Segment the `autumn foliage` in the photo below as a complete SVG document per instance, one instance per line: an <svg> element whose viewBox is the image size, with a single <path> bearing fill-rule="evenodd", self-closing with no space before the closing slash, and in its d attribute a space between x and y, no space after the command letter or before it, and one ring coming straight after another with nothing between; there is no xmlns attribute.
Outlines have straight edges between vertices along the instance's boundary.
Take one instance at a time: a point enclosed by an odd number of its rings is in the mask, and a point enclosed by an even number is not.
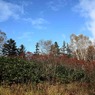
<svg viewBox="0 0 95 95"><path fill-rule="evenodd" d="M59 84L57 85L65 84L76 83L76 82L84 84L85 86L94 88L95 86L95 49L94 44L90 41L88 37L81 35L77 36L73 34L71 36L71 42L72 43L68 44L64 42L62 47L61 48L59 47L57 42L53 43L49 40L45 41L41 41L36 44L36 48L34 53L30 52L26 52L24 45L21 45L18 49L15 41L11 39L9 40L4 44L4 41L2 42L2 39L0 39L2 43L2 48L1 48L2 50L0 58L0 84L4 85L7 84L10 86L11 86L14 84L26 84L24 85L31 84L31 83L36 85L47 83L51 85Z"/></svg>
<svg viewBox="0 0 95 95"><path fill-rule="evenodd" d="M10 83L8 84L17 83L23 83L34 82L36 83L43 82L47 81L51 83L69 83L77 81L82 82L92 83L94 82L95 74L94 76L95 70L95 63L94 61L90 62L87 62L83 60L77 60L77 59L72 57L68 57L68 55L55 56L51 55L32 55L30 59L28 61L27 58L23 59L19 58L3 57L0 58L0 75L0 79L1 83Z"/></svg>

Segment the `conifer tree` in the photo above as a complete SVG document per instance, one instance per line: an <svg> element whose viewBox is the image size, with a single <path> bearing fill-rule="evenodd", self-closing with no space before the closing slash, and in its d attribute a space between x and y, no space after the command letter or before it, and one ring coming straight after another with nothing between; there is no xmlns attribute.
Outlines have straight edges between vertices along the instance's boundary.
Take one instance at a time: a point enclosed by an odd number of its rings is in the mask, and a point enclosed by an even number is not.
<svg viewBox="0 0 95 95"><path fill-rule="evenodd" d="M38 55L39 55L39 43L37 41L36 46L36 51L34 53Z"/></svg>
<svg viewBox="0 0 95 95"><path fill-rule="evenodd" d="M54 43L55 49L55 54L58 55L59 55L60 51L59 47L57 42Z"/></svg>
<svg viewBox="0 0 95 95"><path fill-rule="evenodd" d="M15 40L11 39L7 40L7 41L3 46L3 50L2 51L4 56L17 56L18 52Z"/></svg>
<svg viewBox="0 0 95 95"><path fill-rule="evenodd" d="M18 55L22 57L25 57L25 47L22 43L20 46L20 48L18 48Z"/></svg>
<svg viewBox="0 0 95 95"><path fill-rule="evenodd" d="M61 49L61 53L64 54L66 53L66 43L67 42L63 41L63 45Z"/></svg>

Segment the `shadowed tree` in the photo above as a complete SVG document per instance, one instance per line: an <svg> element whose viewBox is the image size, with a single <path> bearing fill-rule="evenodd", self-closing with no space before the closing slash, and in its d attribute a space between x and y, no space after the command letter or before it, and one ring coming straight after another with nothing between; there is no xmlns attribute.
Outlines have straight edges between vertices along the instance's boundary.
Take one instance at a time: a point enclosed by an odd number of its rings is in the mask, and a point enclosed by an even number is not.
<svg viewBox="0 0 95 95"><path fill-rule="evenodd" d="M18 48L18 55L23 58L25 57L25 51L26 53L25 48L25 46L23 44L19 47L21 48Z"/></svg>
<svg viewBox="0 0 95 95"><path fill-rule="evenodd" d="M57 42L54 43L55 48L55 52L57 56L58 55L60 54L60 50Z"/></svg>
<svg viewBox="0 0 95 95"><path fill-rule="evenodd" d="M60 50L57 42L55 42L55 43L51 45L50 53L54 55L55 56L59 55L60 54Z"/></svg>
<svg viewBox="0 0 95 95"><path fill-rule="evenodd" d="M40 51L39 50L39 43L37 41L36 46L36 52L35 50L34 54L39 55Z"/></svg>
<svg viewBox="0 0 95 95"><path fill-rule="evenodd" d="M10 57L14 56L17 56L18 54L18 52L15 40L11 39L7 40L7 41L3 46L3 50L2 51L4 56L12 56Z"/></svg>

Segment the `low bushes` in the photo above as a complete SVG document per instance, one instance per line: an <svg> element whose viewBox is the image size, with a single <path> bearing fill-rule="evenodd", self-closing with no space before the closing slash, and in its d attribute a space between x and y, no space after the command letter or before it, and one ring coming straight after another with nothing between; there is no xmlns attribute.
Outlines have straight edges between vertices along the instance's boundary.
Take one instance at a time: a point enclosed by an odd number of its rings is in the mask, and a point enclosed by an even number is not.
<svg viewBox="0 0 95 95"><path fill-rule="evenodd" d="M0 62L0 80L1 82L14 83L12 82L20 83L24 83L22 82L26 83L30 81L33 82L39 82L40 80L41 74L42 76L42 71L41 64L34 63L32 62L28 62L20 59L14 58L15 59L11 58L0 58L1 59Z"/></svg>
<svg viewBox="0 0 95 95"><path fill-rule="evenodd" d="M12 82L19 83L25 83L32 82L37 83L46 81L51 82L68 83L77 81L82 82L89 82L95 79L95 78L94 76L92 80L91 74L92 75L94 75L90 73L90 74L87 73L85 68L82 68L82 66L77 67L77 63L74 63L74 65L69 62L69 60L66 60L66 57L64 61L63 58L59 58L58 60L58 56L56 60L56 58L47 57L44 61L44 57L42 56L43 57L37 57L37 60L36 58L30 61L29 61L22 59L16 58L0 57L0 82L3 83L1 82L8 83L14 83ZM74 61L77 62L79 61ZM40 58L40 60L38 59ZM70 60L71 62L71 59Z"/></svg>
<svg viewBox="0 0 95 95"><path fill-rule="evenodd" d="M78 70L74 68L67 68L63 65L59 65L58 67L57 65L56 72L57 79L58 77L60 81L62 83L68 83L76 81L82 82L83 81L86 79L86 73L81 69L82 70Z"/></svg>

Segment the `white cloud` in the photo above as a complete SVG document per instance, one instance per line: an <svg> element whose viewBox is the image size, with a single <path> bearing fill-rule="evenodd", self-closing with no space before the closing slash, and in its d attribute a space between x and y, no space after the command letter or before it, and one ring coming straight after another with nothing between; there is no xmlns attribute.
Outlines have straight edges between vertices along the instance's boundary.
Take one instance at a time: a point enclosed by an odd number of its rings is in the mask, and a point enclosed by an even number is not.
<svg viewBox="0 0 95 95"><path fill-rule="evenodd" d="M11 18L15 19L19 19L27 22L32 24L33 27L40 29L45 29L46 28L46 24L49 23L43 18L38 18L34 19L27 17L29 18L22 18L24 17L21 18L22 15L23 17L23 14L25 14L24 7L29 7L27 6L32 4L32 2L28 2L24 1L26 2L23 1L21 5L21 2L18 6L18 4L13 4L13 3L2 0L0 0L0 22L3 22L9 20Z"/></svg>
<svg viewBox="0 0 95 95"><path fill-rule="evenodd" d="M81 16L83 16L86 20L86 26L87 30L91 31L92 34L95 39L95 0L79 0L79 4L77 5L76 6L78 12L80 12Z"/></svg>
<svg viewBox="0 0 95 95"><path fill-rule="evenodd" d="M12 18L17 19L20 17L21 16L19 15L24 13L23 7L19 5L10 3L3 0L0 0L0 22L6 21L7 20L12 17Z"/></svg>
<svg viewBox="0 0 95 95"><path fill-rule="evenodd" d="M24 18L23 20L27 22L30 22L33 26L34 27L40 29L45 29L47 27L44 25L48 24L48 21L43 18L38 18L34 19L30 18Z"/></svg>
<svg viewBox="0 0 95 95"><path fill-rule="evenodd" d="M66 5L66 0L52 0L47 3L48 7L49 8L54 11L58 11Z"/></svg>

